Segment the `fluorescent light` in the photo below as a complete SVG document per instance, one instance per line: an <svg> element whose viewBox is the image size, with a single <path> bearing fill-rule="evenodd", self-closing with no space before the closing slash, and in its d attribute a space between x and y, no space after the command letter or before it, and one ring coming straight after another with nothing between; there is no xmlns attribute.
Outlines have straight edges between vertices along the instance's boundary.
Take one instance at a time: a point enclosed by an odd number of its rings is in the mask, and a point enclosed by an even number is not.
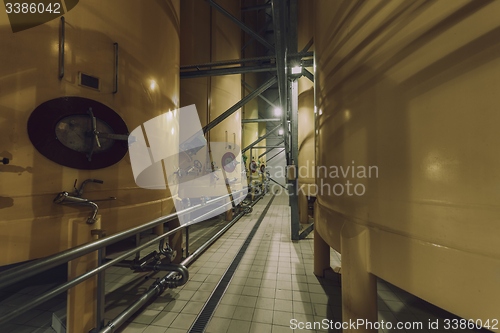
<svg viewBox="0 0 500 333"><path fill-rule="evenodd" d="M279 129L278 132L279 135L283 135L284 134L284 130L283 129Z"/></svg>
<svg viewBox="0 0 500 333"><path fill-rule="evenodd" d="M292 66L291 73L293 75L301 74L302 72L302 67L300 66L294 66L293 68Z"/></svg>
<svg viewBox="0 0 500 333"><path fill-rule="evenodd" d="M278 117L282 115L282 109L278 107L277 106L274 110L274 116Z"/></svg>

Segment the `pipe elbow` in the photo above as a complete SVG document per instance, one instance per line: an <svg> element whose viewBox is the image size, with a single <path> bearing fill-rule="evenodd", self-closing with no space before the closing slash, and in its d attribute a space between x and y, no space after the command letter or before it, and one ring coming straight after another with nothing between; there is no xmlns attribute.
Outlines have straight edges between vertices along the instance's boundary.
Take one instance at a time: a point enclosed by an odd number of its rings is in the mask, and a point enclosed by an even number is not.
<svg viewBox="0 0 500 333"><path fill-rule="evenodd" d="M94 224L97 220L98 209L98 205L94 202L90 201L88 201L85 203L93 208L93 211L91 215L87 220L87 224Z"/></svg>

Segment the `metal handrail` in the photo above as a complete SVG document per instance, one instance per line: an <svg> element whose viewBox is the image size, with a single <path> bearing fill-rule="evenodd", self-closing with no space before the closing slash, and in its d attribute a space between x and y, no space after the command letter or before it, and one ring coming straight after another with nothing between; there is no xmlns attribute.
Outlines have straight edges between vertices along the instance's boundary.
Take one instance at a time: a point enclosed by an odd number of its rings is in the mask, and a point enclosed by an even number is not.
<svg viewBox="0 0 500 333"><path fill-rule="evenodd" d="M68 249L47 257L36 260L2 272L0 279L0 289L4 288L15 283L75 259L81 256L85 255L129 237L175 219L178 216L190 213L200 208L230 197L230 193L218 198L207 201L204 205L200 204L193 206L179 212L173 213L156 219L139 226L90 242ZM188 226L190 224L185 224L168 232L167 236ZM232 195L246 191L246 189L233 192Z"/></svg>
<svg viewBox="0 0 500 333"><path fill-rule="evenodd" d="M95 330L94 332L105 333L112 333L118 328L145 304L149 301L156 295L161 293L161 285L163 285L165 280L168 281L169 278L172 278L175 273L171 272L158 281L144 295L122 312L116 317L99 330ZM244 210L236 216L224 227L203 244L194 252L180 263L181 266L189 266L198 257L214 242L245 214ZM262 194L254 200L250 205L251 206L255 205L258 200L262 198L264 194Z"/></svg>
<svg viewBox="0 0 500 333"><path fill-rule="evenodd" d="M33 262L22 265L4 272L0 278L1 288L17 282L61 264L87 254L130 236L171 220L177 216L189 213L199 208L219 201L226 198L230 197L230 193L221 197L206 202L205 205L200 204L181 211L149 222L141 226L129 229L120 233L97 240L59 253ZM30 301L30 302L11 311L0 317L0 324L7 322L25 312L30 310L63 292L64 292L89 278L102 272L111 266L123 260L137 252L195 223L202 221L205 217L222 208L232 204L232 202L228 202L194 219L190 222L175 228L145 243L140 245L101 265L67 282L60 285ZM235 192L237 194L246 190L240 190ZM36 267L30 270L30 266Z"/></svg>

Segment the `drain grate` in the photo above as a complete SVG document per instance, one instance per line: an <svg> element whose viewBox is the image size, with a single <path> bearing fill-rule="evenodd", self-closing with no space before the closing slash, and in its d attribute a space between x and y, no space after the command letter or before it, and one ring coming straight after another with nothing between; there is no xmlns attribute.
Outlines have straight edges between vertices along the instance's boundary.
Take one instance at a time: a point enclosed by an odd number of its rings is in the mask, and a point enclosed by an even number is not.
<svg viewBox="0 0 500 333"><path fill-rule="evenodd" d="M270 207L275 197L274 194L255 224L250 233L229 267L211 295L209 299L191 327L188 333L203 333L208 323L227 288L239 264L249 245Z"/></svg>

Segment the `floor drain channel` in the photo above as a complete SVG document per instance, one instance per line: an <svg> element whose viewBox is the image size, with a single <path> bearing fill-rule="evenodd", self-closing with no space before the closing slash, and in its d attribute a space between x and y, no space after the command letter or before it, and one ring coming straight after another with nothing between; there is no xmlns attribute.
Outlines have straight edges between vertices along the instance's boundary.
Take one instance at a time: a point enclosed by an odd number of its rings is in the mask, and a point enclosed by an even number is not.
<svg viewBox="0 0 500 333"><path fill-rule="evenodd" d="M275 197L274 194L255 224L250 233L229 267L208 300L188 332L191 333L203 333L216 308L225 292L239 264L249 245L270 207Z"/></svg>

